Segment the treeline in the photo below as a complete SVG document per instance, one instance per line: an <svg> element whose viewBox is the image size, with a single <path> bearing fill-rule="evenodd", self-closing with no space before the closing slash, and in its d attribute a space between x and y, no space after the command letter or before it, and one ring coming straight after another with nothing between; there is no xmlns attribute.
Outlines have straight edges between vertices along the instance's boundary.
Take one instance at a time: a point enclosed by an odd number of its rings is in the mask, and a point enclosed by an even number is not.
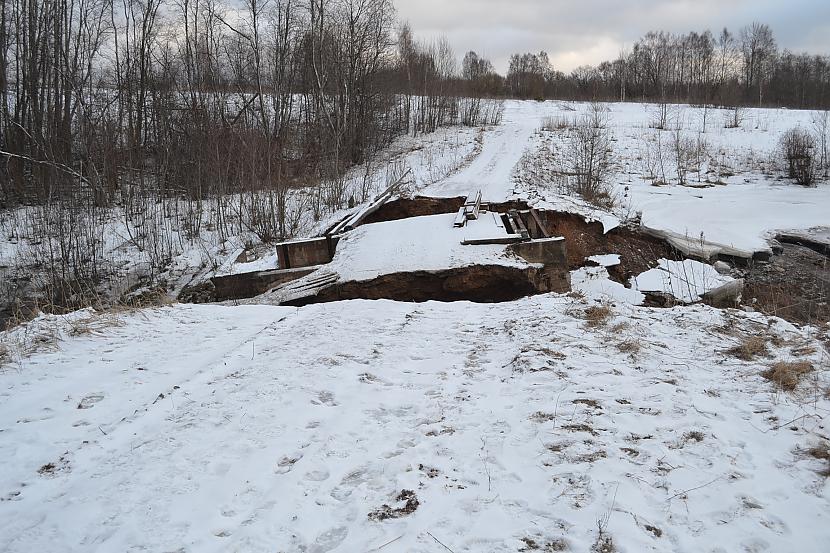
<svg viewBox="0 0 830 553"><path fill-rule="evenodd" d="M139 190L196 197L255 189L273 190L275 235L286 236L284 216L287 191L296 185L320 185L314 202L340 208L345 200L343 178L348 167L362 162L399 134L430 132L447 124L485 125L499 115L494 103L463 99L476 94L459 81L455 56L447 43L419 44L406 26L401 32L391 0L245 0L241 8L229 10L216 0L6 0L0 13L0 205L53 200L83 189L97 205L128 199Z"/></svg>
<svg viewBox="0 0 830 553"><path fill-rule="evenodd" d="M546 53L513 55L505 78L497 74L490 62L469 51L459 67L451 45L444 39L426 45L417 41L408 25L399 25L391 0L248 0L232 11L216 0L6 0L0 14L0 204L41 203L83 192L83 200L100 206L129 201L137 194L184 195L193 198L252 190L271 190L266 215L275 222L265 235L288 236L285 219L287 192L300 185L314 187L314 215L347 202L344 177L348 168L367 160L397 135L427 133L451 124L481 125L498 121L500 106L483 98L649 101L827 108L830 83L829 57L780 51L769 26L755 23L737 32L673 34L651 31L615 60L565 73L554 69Z"/></svg>
<svg viewBox="0 0 830 553"><path fill-rule="evenodd" d="M484 88L488 94L508 96L525 99L557 99L623 101L658 101L778 107L826 109L830 104L830 56L799 53L779 49L772 30L768 25L754 23L734 33L725 28L716 35L711 32L680 34L650 32L640 39L629 49L622 51L617 59L594 66L582 66L567 74L555 69L545 52L516 54L511 57L506 78L490 73Z"/></svg>

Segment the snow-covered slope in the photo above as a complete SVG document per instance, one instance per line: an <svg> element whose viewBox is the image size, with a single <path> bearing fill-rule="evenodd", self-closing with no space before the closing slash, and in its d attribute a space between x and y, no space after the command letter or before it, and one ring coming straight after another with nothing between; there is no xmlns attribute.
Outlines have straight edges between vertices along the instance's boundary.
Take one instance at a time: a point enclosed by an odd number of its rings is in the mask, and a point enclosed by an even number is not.
<svg viewBox="0 0 830 553"><path fill-rule="evenodd" d="M42 318L1 337L12 349L0 378L0 551L307 551L478 551L560 550L587 551L599 536L598 523L620 552L777 551L824 551L830 537L830 490L820 462L799 452L827 434L826 371L818 370L796 393L781 393L759 375L772 360L811 359L820 367L820 346L786 322L699 306L660 311L619 305L605 325L588 326L586 300L552 295L495 305L352 301L297 308L258 306L178 306L105 316L82 312L65 317ZM745 335L767 335L772 356L745 363L726 353Z"/></svg>

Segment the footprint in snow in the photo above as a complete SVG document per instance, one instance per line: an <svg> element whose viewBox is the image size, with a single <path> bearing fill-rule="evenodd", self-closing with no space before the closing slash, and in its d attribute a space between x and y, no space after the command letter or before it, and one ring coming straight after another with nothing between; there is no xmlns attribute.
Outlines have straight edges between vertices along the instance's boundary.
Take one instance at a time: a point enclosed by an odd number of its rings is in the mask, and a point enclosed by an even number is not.
<svg viewBox="0 0 830 553"><path fill-rule="evenodd" d="M97 394L91 394L81 399L77 406L77 409L90 409L96 404L104 399L104 395L96 393Z"/></svg>
<svg viewBox="0 0 830 553"><path fill-rule="evenodd" d="M318 393L317 398L312 400L312 404L319 405L324 405L332 407L338 405L334 398L334 394L330 392L326 391L322 391Z"/></svg>
<svg viewBox="0 0 830 553"><path fill-rule="evenodd" d="M289 455L283 456L278 462L277 467L274 471L278 474L286 474L292 470L295 463L299 461L303 456L300 452Z"/></svg>
<svg viewBox="0 0 830 553"><path fill-rule="evenodd" d="M348 529L345 527L337 527L324 532L317 537L315 541L308 550L308 553L325 553L336 549L346 538L348 534Z"/></svg>
<svg viewBox="0 0 830 553"><path fill-rule="evenodd" d="M305 473L304 478L306 480L316 482L320 482L324 481L328 479L330 475L329 471L323 469L321 470L315 470Z"/></svg>

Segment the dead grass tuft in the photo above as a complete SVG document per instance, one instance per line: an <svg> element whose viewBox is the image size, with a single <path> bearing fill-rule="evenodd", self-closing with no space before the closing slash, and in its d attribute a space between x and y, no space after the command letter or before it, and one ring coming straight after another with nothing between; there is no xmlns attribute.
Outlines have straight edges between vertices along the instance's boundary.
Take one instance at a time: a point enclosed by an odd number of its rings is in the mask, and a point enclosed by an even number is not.
<svg viewBox="0 0 830 553"><path fill-rule="evenodd" d="M767 370L761 373L763 377L779 386L782 389L786 391L792 391L796 389L804 376L811 373L815 370L813 364L807 361L802 361L786 362L782 361L774 364Z"/></svg>
<svg viewBox="0 0 830 553"><path fill-rule="evenodd" d="M608 534L602 533L597 539L593 545L591 549L592 553L615 553L616 549L613 540Z"/></svg>
<svg viewBox="0 0 830 553"><path fill-rule="evenodd" d="M561 427L562 429L570 432L583 432L588 433L596 437L598 434L591 426L587 424L582 423L580 424L567 424Z"/></svg>
<svg viewBox="0 0 830 553"><path fill-rule="evenodd" d="M593 306L587 308L584 313L584 317L589 327L594 328L604 326L610 320L613 315L612 309L607 305L599 305Z"/></svg>
<svg viewBox="0 0 830 553"><path fill-rule="evenodd" d="M640 341L635 339L628 339L620 342L616 344L617 349L622 353L626 354L635 355L639 353L642 347Z"/></svg>
<svg viewBox="0 0 830 553"><path fill-rule="evenodd" d="M806 454L818 460L824 461L826 466L818 473L825 477L830 477L830 442L823 442L806 450Z"/></svg>
<svg viewBox="0 0 830 553"><path fill-rule="evenodd" d="M103 313L96 313L88 317L79 318L70 322L67 332L69 336L75 337L96 334L108 329L123 326L123 321L116 316L115 312L107 312Z"/></svg>
<svg viewBox="0 0 830 553"><path fill-rule="evenodd" d="M695 430L688 432L684 433L683 440L687 442L689 441L702 442L705 437L704 433L700 431Z"/></svg>
<svg viewBox="0 0 830 553"><path fill-rule="evenodd" d="M750 361L759 356L766 356L769 352L766 338L761 336L750 336L743 339L740 344L728 350L726 352L744 361Z"/></svg>
<svg viewBox="0 0 830 553"><path fill-rule="evenodd" d="M602 409L601 404L597 400L591 399L586 399L583 398L579 399L573 400L573 404L579 404L584 405L600 410Z"/></svg>
<svg viewBox="0 0 830 553"><path fill-rule="evenodd" d="M535 421L541 423L550 421L555 420L556 416L552 414L539 411L533 414L532 414L530 418Z"/></svg>
<svg viewBox="0 0 830 553"><path fill-rule="evenodd" d="M555 539L541 543L531 538L521 538L521 540L525 545L518 551L522 552L539 551L546 553L552 553L564 551L568 549L567 543L562 539Z"/></svg>
<svg viewBox="0 0 830 553"><path fill-rule="evenodd" d="M531 538L521 538L524 545L519 551L540 551L543 553L554 553L558 551L568 551L568 545L563 539L547 540L543 542L539 542Z"/></svg>

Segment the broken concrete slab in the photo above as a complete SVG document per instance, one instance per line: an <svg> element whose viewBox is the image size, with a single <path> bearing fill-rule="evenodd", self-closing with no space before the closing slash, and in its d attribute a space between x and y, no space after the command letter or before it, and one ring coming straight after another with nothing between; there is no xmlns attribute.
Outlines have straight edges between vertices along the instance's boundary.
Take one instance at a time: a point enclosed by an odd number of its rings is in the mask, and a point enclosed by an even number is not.
<svg viewBox="0 0 830 553"><path fill-rule="evenodd" d="M737 307L741 302L745 283L744 279L736 279L721 286L708 291L701 296L702 302L717 308L722 308Z"/></svg>
<svg viewBox="0 0 830 553"><path fill-rule="evenodd" d="M212 277L211 281L214 287L214 301L222 301L247 298L253 297L266 292L276 286L299 279L314 272L320 268L319 266L290 269L279 269Z"/></svg>
<svg viewBox="0 0 830 553"><path fill-rule="evenodd" d="M509 246L508 250L516 254L530 263L567 267L567 252L565 239L560 237L527 241L518 243Z"/></svg>

